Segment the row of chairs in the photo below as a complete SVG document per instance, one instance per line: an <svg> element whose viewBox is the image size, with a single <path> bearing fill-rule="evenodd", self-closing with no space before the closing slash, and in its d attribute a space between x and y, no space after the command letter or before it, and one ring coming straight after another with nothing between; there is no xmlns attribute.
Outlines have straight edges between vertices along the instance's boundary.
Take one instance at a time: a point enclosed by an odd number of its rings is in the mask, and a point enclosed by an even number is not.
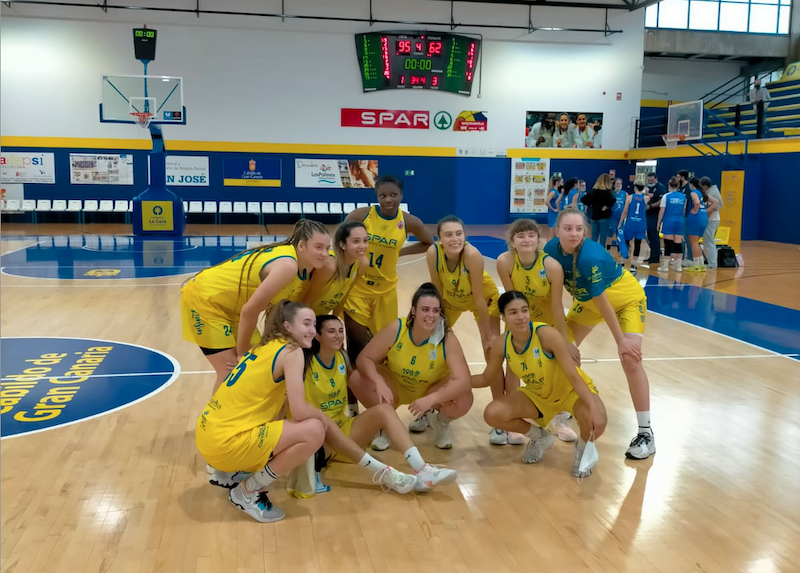
<svg viewBox="0 0 800 573"><path fill-rule="evenodd" d="M312 215L337 216L341 219L348 213L357 208L368 207L369 203L313 202L255 202L205 201L183 201L184 212L188 215L212 215L215 223L221 223L224 215L246 215L257 216L260 225L265 221L265 215L296 215L307 217ZM2 211L6 213L32 213L33 223L37 222L37 213L75 213L82 224L85 220L87 213L115 213L124 214L126 224L133 209L133 201L123 200L10 200L2 202ZM401 209L408 212L408 204L402 203Z"/></svg>

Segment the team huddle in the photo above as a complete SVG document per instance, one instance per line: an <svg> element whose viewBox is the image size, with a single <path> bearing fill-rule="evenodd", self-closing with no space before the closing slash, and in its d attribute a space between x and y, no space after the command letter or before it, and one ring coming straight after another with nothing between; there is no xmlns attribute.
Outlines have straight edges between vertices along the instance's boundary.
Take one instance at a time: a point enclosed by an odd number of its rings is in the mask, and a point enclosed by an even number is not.
<svg viewBox="0 0 800 573"><path fill-rule="evenodd" d="M601 246L587 238L583 213L568 206L558 214L555 238L542 246L537 223L526 218L515 221L508 230L508 251L496 260L504 292L501 296L477 248L467 242L462 221L451 215L438 222L438 242L418 218L400 210L403 182L391 175L376 180L377 205L353 210L331 238L324 224L302 218L286 241L247 250L195 275L182 287L181 306L184 338L198 345L216 371L215 390L196 422L196 445L207 463L210 483L228 488L231 502L261 523L281 520L286 514L270 502L267 491L275 480L312 462L317 473L332 459L348 460L361 466L385 490L426 492L457 480L456 471L426 463L408 433L433 430L438 449L454 447L453 421L467 414L473 403L472 388L491 387L492 399L484 411L491 445L527 444L521 461L537 464L557 437L576 442L572 475L583 479L592 473L594 442L606 430L606 409L591 378L581 368L579 346L595 325L605 321L615 339L640 427L625 454L630 459L645 459L656 452L650 423L649 384L640 356L646 316L646 297L640 284ZM431 279L415 290L407 316L398 319L397 268L399 256L424 252ZM484 373L471 375L462 347L451 328L466 311L475 316L486 361ZM379 452L392 446L402 453L410 468L406 473L385 464L366 451L367 444ZM415 418L407 430L395 410L405 404ZM563 288L575 301L565 317L562 303ZM256 324L262 311L267 310L260 334ZM568 424L571 416L578 422L578 434ZM410 233L418 242L405 244Z"/></svg>

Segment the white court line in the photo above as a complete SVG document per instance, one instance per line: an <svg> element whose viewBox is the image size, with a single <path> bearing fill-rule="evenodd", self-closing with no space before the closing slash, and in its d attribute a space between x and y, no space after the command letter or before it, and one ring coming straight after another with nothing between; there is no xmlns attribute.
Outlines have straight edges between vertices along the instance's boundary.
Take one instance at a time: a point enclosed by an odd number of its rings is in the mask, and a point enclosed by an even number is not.
<svg viewBox="0 0 800 573"><path fill-rule="evenodd" d="M407 261L399 263L395 266L402 266L425 260L426 256L423 256L419 258L411 261Z"/></svg>
<svg viewBox="0 0 800 573"><path fill-rule="evenodd" d="M773 353L775 354L753 355L731 355L709 356L670 357L645 357L642 361L676 361L699 360L737 359L783 358L781 357L792 358L800 357L800 354L783 354ZM581 363L590 363L619 362L620 358L603 358L599 359L587 358L581 358ZM468 365L486 365L485 361L479 362L468 362Z"/></svg>

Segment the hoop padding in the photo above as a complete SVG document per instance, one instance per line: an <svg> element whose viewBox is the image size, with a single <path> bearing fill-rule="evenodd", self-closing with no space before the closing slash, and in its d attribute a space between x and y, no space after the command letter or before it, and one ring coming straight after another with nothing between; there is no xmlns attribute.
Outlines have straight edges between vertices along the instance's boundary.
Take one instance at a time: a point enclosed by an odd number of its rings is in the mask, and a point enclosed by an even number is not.
<svg viewBox="0 0 800 573"><path fill-rule="evenodd" d="M662 136L662 138L666 147L669 149L673 149L677 148L678 143L685 140L685 135L677 134L667 134Z"/></svg>

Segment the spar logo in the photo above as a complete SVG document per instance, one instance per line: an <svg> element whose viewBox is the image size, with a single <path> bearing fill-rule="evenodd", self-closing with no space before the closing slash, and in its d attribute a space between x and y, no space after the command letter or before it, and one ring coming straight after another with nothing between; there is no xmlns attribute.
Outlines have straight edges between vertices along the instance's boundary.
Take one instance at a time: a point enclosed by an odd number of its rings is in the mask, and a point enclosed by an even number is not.
<svg viewBox="0 0 800 573"><path fill-rule="evenodd" d="M399 110L377 109L341 108L341 126L347 127L410 129L430 129L430 112L426 110Z"/></svg>

